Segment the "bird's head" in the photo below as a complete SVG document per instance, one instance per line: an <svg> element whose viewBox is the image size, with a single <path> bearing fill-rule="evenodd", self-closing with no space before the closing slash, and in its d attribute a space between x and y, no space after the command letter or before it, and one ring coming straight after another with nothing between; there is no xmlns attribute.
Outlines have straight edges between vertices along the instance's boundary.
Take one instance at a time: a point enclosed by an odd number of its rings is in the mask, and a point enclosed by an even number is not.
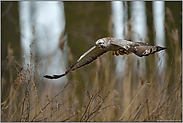
<svg viewBox="0 0 183 123"><path fill-rule="evenodd" d="M98 46L100 48L106 48L107 46L106 40L105 42L103 39L100 39L96 41L95 46Z"/></svg>

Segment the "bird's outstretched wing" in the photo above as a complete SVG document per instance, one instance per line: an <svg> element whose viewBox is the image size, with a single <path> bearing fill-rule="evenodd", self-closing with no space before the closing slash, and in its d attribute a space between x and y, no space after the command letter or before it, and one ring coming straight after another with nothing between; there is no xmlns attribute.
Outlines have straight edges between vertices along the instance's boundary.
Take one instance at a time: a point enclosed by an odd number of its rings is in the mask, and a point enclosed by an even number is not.
<svg viewBox="0 0 183 123"><path fill-rule="evenodd" d="M133 42L129 41L116 38L114 38L111 40L111 44L114 45L118 46L122 48L122 49L123 50L119 49L119 53L122 54L123 54L124 51L124 54L129 54L131 52L135 54L140 57L145 56L149 56L147 55L154 54L156 52L166 49L167 49L167 47L153 46L150 45L146 43L140 42Z"/></svg>
<svg viewBox="0 0 183 123"><path fill-rule="evenodd" d="M43 77L50 79L57 79L64 76L68 74L69 72L84 66L92 62L100 56L108 51L108 50L104 48L104 49L99 48L96 46L94 46L91 48L80 57L67 71L64 71L66 72L60 75L46 75Z"/></svg>

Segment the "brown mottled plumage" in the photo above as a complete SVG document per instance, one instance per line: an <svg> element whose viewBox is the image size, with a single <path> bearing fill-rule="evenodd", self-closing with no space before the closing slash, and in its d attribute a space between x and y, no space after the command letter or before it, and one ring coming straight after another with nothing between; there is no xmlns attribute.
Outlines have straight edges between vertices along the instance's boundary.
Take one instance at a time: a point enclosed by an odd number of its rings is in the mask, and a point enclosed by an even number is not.
<svg viewBox="0 0 183 123"><path fill-rule="evenodd" d="M64 76L67 75L70 71L74 71L74 70L84 66L92 62L100 56L108 51L112 51L112 54L115 55L121 55L133 53L140 57L145 56L149 56L147 55L152 54L161 50L167 49L166 47L154 46L148 45L147 43L137 42L133 42L121 39L110 37L105 37L107 38L103 38L96 41L96 45L94 46L82 55L67 71L64 74L58 75L49 76L51 75L46 75L43 77L50 79L56 79Z"/></svg>

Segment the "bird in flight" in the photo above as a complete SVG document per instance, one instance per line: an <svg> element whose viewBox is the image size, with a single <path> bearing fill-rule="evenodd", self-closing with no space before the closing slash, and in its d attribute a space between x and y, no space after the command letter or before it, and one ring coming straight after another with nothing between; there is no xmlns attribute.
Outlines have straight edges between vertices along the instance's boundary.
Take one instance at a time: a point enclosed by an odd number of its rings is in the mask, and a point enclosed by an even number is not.
<svg viewBox="0 0 183 123"><path fill-rule="evenodd" d="M71 71L73 71L86 65L92 62L100 56L109 51L112 51L112 54L117 56L126 54L127 55L131 53L133 53L138 56L140 57L147 56L150 54L154 54L154 53L168 48L165 47L155 46L148 45L147 43L139 42L133 42L121 39L110 37L106 37L104 38L98 39L93 47L91 48L81 56L80 57L69 69L65 71L66 72L60 75L45 75L44 77L48 79L57 79L62 77L66 75Z"/></svg>

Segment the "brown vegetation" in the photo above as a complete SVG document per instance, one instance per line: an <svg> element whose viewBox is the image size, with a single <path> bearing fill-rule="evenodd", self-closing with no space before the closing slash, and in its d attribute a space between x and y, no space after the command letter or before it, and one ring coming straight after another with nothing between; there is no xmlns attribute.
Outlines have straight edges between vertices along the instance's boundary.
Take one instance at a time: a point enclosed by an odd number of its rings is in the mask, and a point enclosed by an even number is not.
<svg viewBox="0 0 183 123"><path fill-rule="evenodd" d="M41 62L34 64L32 63L26 67L23 67L23 63L18 63L13 56L13 52L10 45L8 47L8 54L5 68L2 64L2 69L6 69L9 70L10 82L7 82L5 78L1 77L1 91L2 89L1 98L1 120L6 122L17 121L21 122L24 121L50 121L48 122L61 121L182 121L182 53L180 43L180 39L177 37L181 34L175 29L171 29L165 24L166 31L168 32L169 43L169 48L165 53L167 64L164 75L159 77L158 70L154 67L149 65L157 54L151 55L147 57L147 68L145 77L141 78L135 74L133 65L134 63L134 55L129 55L127 59L127 63L124 76L120 78L115 74L115 65L113 65L114 57L109 53L104 55L95 61L92 67L88 66L70 73L69 77L69 81L65 83L66 84L59 89L55 90L50 86L45 86L41 79L42 77L38 76L37 70ZM7 90L3 90L5 83L9 83ZM139 61L137 65L138 67L141 63ZM76 81L78 77L81 81ZM159 79L163 76L163 80ZM151 65L157 64L155 62ZM57 93L52 93L53 91Z"/></svg>

